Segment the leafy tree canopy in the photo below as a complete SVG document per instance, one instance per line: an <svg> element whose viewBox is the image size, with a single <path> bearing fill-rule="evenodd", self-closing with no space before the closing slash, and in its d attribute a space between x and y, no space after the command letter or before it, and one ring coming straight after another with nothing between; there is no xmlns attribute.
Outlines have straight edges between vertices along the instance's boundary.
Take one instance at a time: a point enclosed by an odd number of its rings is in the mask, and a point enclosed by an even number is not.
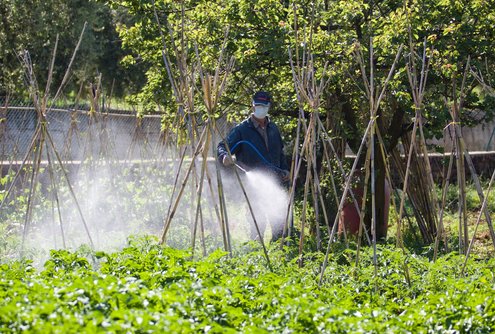
<svg viewBox="0 0 495 334"><path fill-rule="evenodd" d="M305 51L311 52L319 77L326 62L330 64L325 74L330 80L322 98L322 114L332 119L334 131L350 139L357 137L368 119L368 102L363 93L362 72L356 61L354 51L361 50L369 73L369 45L373 37L375 82L379 87L386 77L400 45L404 45L404 51L380 108L384 131L394 118L399 123L408 123L413 115L413 106L405 65L410 53L420 60L424 42L428 49L427 58L430 64L429 77L424 103L424 112L431 134L438 133L450 119L445 101L450 103L458 93L467 59L471 56L471 65L487 75L493 71L494 55L492 46L495 26L495 5L489 1L428 1L424 0L371 2L359 0L344 1L270 0L188 0L180 1L164 0L52 1L48 2L7 0L0 4L2 19L0 30L1 94L22 88L22 68L17 56L22 50L29 50L42 87L47 72L56 34L60 36L55 76L60 82L84 23L89 22L74 68L75 74L71 90L77 91L80 83L90 81L101 72L108 92L113 85L118 95L129 93L128 100L147 105L147 109L156 110L158 105L174 110L172 92L162 54L164 49L172 64L177 63L172 45L186 58L190 69L196 61L196 47L203 67L214 70L228 29L226 52L235 58L236 64L220 109L236 111L228 114L241 117L247 113L250 95L259 88L271 91L277 103L273 112L278 115L296 116L298 107L289 58L289 49L295 63L301 64ZM470 77L464 108L484 110L490 118L493 101ZM292 117L283 117L288 123Z"/></svg>
<svg viewBox="0 0 495 334"><path fill-rule="evenodd" d="M326 90L322 111L342 112L342 104L349 104L356 117L342 117L342 129L362 127L368 117L367 101L363 95L361 73L352 52L359 47L368 63L370 39L373 35L375 71L375 82L379 85L387 75L400 44L405 45L405 56L399 58L397 70L382 106L385 124L399 110L412 116L412 101L405 66L407 55L412 50L420 59L424 41L429 51L430 71L425 103L425 114L433 129L442 129L449 117L443 100L451 101L453 97L452 83L456 80L458 89L468 55L473 66L490 71L494 56L491 46L493 39L495 11L494 5L486 1L441 1L437 2L414 0L405 3L401 1L385 1L373 4L366 1L301 1L254 0L216 1L187 0L180 2L168 0L147 1L129 0L114 0L107 2L115 9L125 9L134 19L131 24L119 24L119 31L124 47L132 50L133 56L125 60L128 65L140 59L148 65L148 83L137 98L143 101L160 104L171 99L170 90L161 51L163 47L156 18L160 21L165 42L165 50L171 55L172 36L176 46L186 54L191 64L196 60L194 50L197 45L203 66L215 67L226 29L229 26L227 50L237 60L224 106L241 112L247 110L250 96L256 89L267 89L273 93L277 102L276 113L296 116L297 103L294 91L288 49L292 50L294 61L303 59L303 50L310 50L314 57L316 67L321 70L325 61L331 64L326 74L332 78ZM468 108L484 108L493 103L475 89L473 83L466 100Z"/></svg>
<svg viewBox="0 0 495 334"><path fill-rule="evenodd" d="M118 14L102 3L91 1L72 0L68 1L6 0L0 3L1 22L0 27L0 95L26 92L26 86L23 80L24 69L19 58L24 51L29 52L40 87L44 87L48 75L48 71L57 36L59 36L55 66L53 75L55 85L59 84L69 64L85 22L87 22L87 27L83 36L78 54L73 65L73 79L68 91L77 92L80 84L94 81L100 73L103 77L103 81L109 91L114 79L115 93L122 94L126 84L130 85L133 81L139 83L139 75L124 72L119 62L123 55L120 40L115 29L115 19Z"/></svg>

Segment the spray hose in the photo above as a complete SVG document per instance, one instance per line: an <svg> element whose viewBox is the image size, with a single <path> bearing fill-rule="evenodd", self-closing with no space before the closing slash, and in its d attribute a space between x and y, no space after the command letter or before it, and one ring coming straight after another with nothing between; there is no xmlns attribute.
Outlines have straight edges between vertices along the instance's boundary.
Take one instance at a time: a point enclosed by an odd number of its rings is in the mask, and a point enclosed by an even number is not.
<svg viewBox="0 0 495 334"><path fill-rule="evenodd" d="M280 173L285 173L285 171L280 168L269 162L257 148L250 142L245 140L241 140L232 146L230 150L231 150L232 153L240 144L245 144L253 150L269 168L273 169L275 172Z"/></svg>

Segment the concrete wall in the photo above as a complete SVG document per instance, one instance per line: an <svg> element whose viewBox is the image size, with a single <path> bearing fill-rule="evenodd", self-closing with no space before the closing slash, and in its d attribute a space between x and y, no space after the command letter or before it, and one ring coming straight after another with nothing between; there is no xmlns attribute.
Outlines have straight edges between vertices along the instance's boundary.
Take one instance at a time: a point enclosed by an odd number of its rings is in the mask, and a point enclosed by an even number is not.
<svg viewBox="0 0 495 334"><path fill-rule="evenodd" d="M481 152L486 151L495 151L495 119L488 122L483 121L484 114L481 110L477 112L473 112L470 116L478 123L473 127L469 127L465 126L461 128L462 134L468 150L471 151ZM445 148L445 152L450 152L452 148L452 144L451 135L453 138L453 134L449 134L446 128L445 132L445 138L429 140L428 143L438 145Z"/></svg>

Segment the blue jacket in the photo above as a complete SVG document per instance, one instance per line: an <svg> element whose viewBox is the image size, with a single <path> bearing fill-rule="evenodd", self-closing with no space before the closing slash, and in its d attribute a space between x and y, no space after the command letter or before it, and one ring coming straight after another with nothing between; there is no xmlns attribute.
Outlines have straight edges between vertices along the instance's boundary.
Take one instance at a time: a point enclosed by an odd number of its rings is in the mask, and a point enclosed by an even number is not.
<svg viewBox="0 0 495 334"><path fill-rule="evenodd" d="M231 130L226 139L229 149L235 148L231 153L235 156L237 161L244 167L248 169L259 168L273 168L269 166L249 144L238 142L245 141L250 142L262 155L270 164L282 170L287 171L288 167L286 159L283 152L283 144L280 132L277 126L272 122L268 121L267 125L268 149L265 144L264 139L255 127L250 116ZM220 162L222 162L223 157L228 154L224 140L218 144L217 151L217 156Z"/></svg>

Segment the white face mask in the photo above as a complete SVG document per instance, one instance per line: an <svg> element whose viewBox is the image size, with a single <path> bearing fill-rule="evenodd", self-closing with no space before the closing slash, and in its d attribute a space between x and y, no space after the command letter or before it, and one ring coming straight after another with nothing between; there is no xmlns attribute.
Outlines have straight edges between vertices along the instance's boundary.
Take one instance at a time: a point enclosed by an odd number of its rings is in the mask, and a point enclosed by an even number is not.
<svg viewBox="0 0 495 334"><path fill-rule="evenodd" d="M267 116L269 109L270 106L268 105L255 105L254 108L254 116L259 119L263 119Z"/></svg>

